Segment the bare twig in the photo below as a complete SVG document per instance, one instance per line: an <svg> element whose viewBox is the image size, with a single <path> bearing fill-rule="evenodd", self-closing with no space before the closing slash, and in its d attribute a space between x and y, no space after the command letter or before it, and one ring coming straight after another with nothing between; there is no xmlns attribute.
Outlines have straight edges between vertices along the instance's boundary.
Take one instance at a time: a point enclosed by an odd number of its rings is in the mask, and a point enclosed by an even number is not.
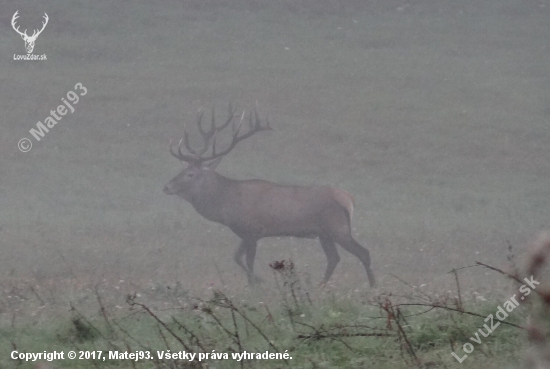
<svg viewBox="0 0 550 369"><path fill-rule="evenodd" d="M139 306L145 311L155 320L183 346L185 350L191 353L195 351L185 343L181 337L180 337L168 327L166 323L165 323L154 313L144 304L136 302L133 296L129 295L127 299L127 303L131 306Z"/></svg>
<svg viewBox="0 0 550 369"><path fill-rule="evenodd" d="M105 322L111 333L114 332L113 326L111 324L107 315L106 309L105 308L103 304L99 293L98 286L97 284L95 287L95 292L97 300L100 306L100 310L101 314L104 319Z"/></svg>
<svg viewBox="0 0 550 369"><path fill-rule="evenodd" d="M452 272L454 275L457 288L458 298L457 306L458 310L462 311L464 310L462 301L460 285L457 272L454 268L452 271Z"/></svg>
<svg viewBox="0 0 550 369"><path fill-rule="evenodd" d="M478 261L476 261L476 264L484 267L497 272L506 276L512 279L518 283L521 284L525 283L524 282L516 276L506 272L500 269Z"/></svg>
<svg viewBox="0 0 550 369"><path fill-rule="evenodd" d="M393 305L397 307L406 306L419 306L430 307L436 309L440 309L452 311L457 312L464 314L479 317L484 319L488 316L484 316L480 314L465 310L461 310L447 306L443 305L435 305L420 303L400 303L395 305ZM500 321L500 323L518 328L524 330L526 328L512 323L504 321Z"/></svg>

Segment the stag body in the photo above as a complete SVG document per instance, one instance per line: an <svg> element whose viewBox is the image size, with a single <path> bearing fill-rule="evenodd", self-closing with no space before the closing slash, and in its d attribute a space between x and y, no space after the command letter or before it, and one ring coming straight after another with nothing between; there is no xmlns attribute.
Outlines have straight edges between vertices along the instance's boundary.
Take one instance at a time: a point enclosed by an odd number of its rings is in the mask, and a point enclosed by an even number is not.
<svg viewBox="0 0 550 369"><path fill-rule="evenodd" d="M327 187L285 186L262 180L234 180L216 173L214 169L224 155L233 149L238 142L262 130L270 129L269 124L262 126L256 113L254 122L251 113L248 133L239 136L242 118L237 127L233 122L233 139L229 147L218 154L215 148L215 135L229 124L234 118L234 112L230 107L228 120L220 127L216 126L213 118L210 130L206 133L202 127L200 114L198 125L205 142L203 149L198 151L191 149L186 130L183 141L191 155L183 154L181 150L181 141L177 153L171 149L172 155L190 164L164 187L164 193L171 195L178 195L190 203L200 215L207 219L228 226L242 241L233 259L247 272L250 283L254 282L253 268L258 240L265 237L288 236L303 238L318 238L327 257L327 267L322 283L327 283L340 259L336 247L335 242L359 258L365 267L371 287L376 281L371 270L369 252L355 241L351 234L351 219L353 212L353 200L347 192ZM206 158L201 156L209 150L212 141L212 155ZM242 262L245 255L246 265Z"/></svg>

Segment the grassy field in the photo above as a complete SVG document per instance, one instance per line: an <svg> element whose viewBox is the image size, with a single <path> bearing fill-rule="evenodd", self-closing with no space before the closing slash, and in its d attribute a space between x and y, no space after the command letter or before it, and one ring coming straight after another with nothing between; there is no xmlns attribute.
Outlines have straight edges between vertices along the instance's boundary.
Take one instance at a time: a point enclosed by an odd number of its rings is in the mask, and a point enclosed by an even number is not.
<svg viewBox="0 0 550 369"><path fill-rule="evenodd" d="M446 1L254 0L164 1L162 5L144 1L95 2L55 0L47 4L36 1L4 2L0 23L2 47L0 165L0 295L1 367L20 365L6 358L14 344L29 352L75 346L106 350L110 347L178 347L176 338L168 335L140 306L128 306L126 296L141 293L142 302L167 322L172 315L200 333L205 348L223 351L236 344L220 325L242 333L242 345L248 350L268 350L268 344L239 316L235 327L229 310L221 308L219 326L204 310L191 308L198 297L207 306L217 290L223 292L283 350L293 348L293 367L408 367L415 360L399 337L301 340L296 337L312 328L367 324L386 329L377 299L381 296L407 295L419 288L436 301L444 296L452 301L459 296L451 270L483 261L507 271L511 265L507 256L516 255L520 267L531 239L550 224L549 73L549 5L542 1ZM217 171L231 178L261 178L280 183L335 186L355 195L354 237L371 251L379 288L370 290L362 265L345 251L328 287L317 289L327 262L317 240L267 239L260 241L255 271L267 281L259 290L251 290L232 256L239 241L228 229L201 218L190 205L162 193L162 188L182 167L168 152L168 140L180 140L184 123L192 131L198 108L215 106L220 117L230 101L248 112L257 102L261 116L268 116L275 130L244 141L221 164ZM449 351L459 336L438 326L461 327L467 337L482 325L479 319L437 311L416 317L406 333L422 361L433 367L501 367L519 360L526 337L503 329L463 364L454 363ZM460 270L461 293L468 309L483 315L515 293L510 281L485 267ZM269 263L292 258L301 283L300 307L284 305L290 291L278 289ZM24 44L9 22L17 9L21 29L38 27L45 11L51 20L36 42L34 54L47 54L47 61L15 61L12 54L25 54ZM29 132L77 88L78 82L88 90L68 113L38 142ZM85 318L94 326L89 337L80 337L74 322ZM33 149L23 154L16 146L23 137L31 139ZM92 362L63 362L58 365L90 367ZM270 309L274 322L268 323L262 302ZM512 318L520 322L528 312L526 308ZM209 367L241 365L227 360ZM291 314L307 326L292 326ZM286 364L274 361L266 365L281 367ZM106 309L103 317L98 295ZM193 341L179 330L178 336Z"/></svg>

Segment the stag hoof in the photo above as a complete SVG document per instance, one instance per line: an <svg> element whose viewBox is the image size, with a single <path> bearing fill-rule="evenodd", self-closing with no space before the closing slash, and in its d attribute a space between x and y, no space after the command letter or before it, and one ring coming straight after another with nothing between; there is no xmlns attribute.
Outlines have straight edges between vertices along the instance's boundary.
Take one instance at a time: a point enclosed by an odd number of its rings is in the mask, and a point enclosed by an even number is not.
<svg viewBox="0 0 550 369"><path fill-rule="evenodd" d="M369 269L367 272L369 284L371 288L375 288L377 283L376 284L376 279L373 272Z"/></svg>
<svg viewBox="0 0 550 369"><path fill-rule="evenodd" d="M324 282L320 282L318 285L318 288L322 289L326 287L327 287L328 283L328 281L322 281Z"/></svg>

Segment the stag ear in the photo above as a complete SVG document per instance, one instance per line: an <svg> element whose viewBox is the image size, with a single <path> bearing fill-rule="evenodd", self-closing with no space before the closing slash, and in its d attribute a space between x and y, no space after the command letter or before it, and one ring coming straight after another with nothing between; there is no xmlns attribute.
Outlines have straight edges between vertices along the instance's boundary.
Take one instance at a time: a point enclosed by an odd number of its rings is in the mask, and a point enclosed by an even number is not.
<svg viewBox="0 0 550 369"><path fill-rule="evenodd" d="M216 159L209 163L205 164L205 168L206 167L209 169L214 170L216 168L223 158L224 157L220 157Z"/></svg>

